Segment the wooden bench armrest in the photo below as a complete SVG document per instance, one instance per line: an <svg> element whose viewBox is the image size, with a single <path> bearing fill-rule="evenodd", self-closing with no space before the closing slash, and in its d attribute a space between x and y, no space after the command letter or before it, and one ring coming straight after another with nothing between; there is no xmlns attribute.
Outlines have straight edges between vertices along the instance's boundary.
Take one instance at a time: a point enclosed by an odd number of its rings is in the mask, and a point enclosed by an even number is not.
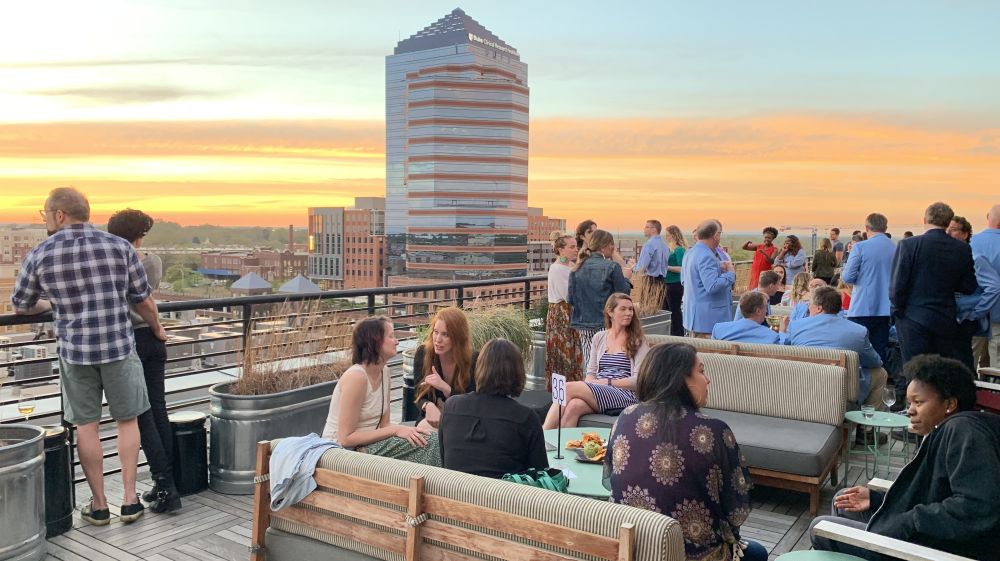
<svg viewBox="0 0 1000 561"><path fill-rule="evenodd" d="M872 490L884 493L888 491L893 482L889 480L878 478L873 478L868 482L867 487Z"/></svg>
<svg viewBox="0 0 1000 561"><path fill-rule="evenodd" d="M971 559L896 539L853 528L826 520L817 524L814 529L816 535L835 541L898 558L907 561L975 561Z"/></svg>

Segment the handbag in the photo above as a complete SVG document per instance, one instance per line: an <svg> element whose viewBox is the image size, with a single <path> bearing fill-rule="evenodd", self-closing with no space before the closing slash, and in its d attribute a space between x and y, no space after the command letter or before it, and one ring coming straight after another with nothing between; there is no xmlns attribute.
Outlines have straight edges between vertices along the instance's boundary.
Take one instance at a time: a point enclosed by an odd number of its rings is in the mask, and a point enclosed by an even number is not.
<svg viewBox="0 0 1000 561"><path fill-rule="evenodd" d="M561 470L556 468L548 468L544 469L531 469L518 473L509 473L504 475L501 479L505 481L542 488L552 491L563 493L568 492L569 480Z"/></svg>

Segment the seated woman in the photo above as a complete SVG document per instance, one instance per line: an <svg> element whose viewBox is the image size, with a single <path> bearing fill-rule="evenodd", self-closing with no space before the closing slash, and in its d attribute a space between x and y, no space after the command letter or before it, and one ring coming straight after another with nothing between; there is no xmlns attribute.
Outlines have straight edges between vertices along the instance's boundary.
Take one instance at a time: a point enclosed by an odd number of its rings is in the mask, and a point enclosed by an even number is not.
<svg viewBox="0 0 1000 561"><path fill-rule="evenodd" d="M397 342L391 322L383 316L365 318L355 325L352 334L352 365L340 377L333 392L328 415L322 437L336 442L342 447L381 456L391 457L429 465L441 466L437 435L430 429L390 424L390 375L386 363L396 355Z"/></svg>
<svg viewBox="0 0 1000 561"><path fill-rule="evenodd" d="M649 349L639 317L635 314L632 299L624 293L613 293L607 300L603 310L605 330L600 331L593 336L585 379L581 382L567 382L566 387L566 405L562 410L562 427L575 427L581 416L597 412L615 414L622 409L637 402L634 390L638 368ZM559 421L559 407L553 403L548 412L544 425L545 429L556 428Z"/></svg>
<svg viewBox="0 0 1000 561"><path fill-rule="evenodd" d="M761 544L740 539L740 528L750 513L750 475L731 429L722 421L704 416L698 410L707 403L709 380L693 346L682 344L661 344L651 350L639 370L636 392L640 403L624 410L613 427L604 467L605 486L611 491L610 501L661 513L676 519L681 525L687 559L766 561L768 553Z"/></svg>
<svg viewBox="0 0 1000 561"><path fill-rule="evenodd" d="M915 457L900 472L894 483L885 494L862 487L852 487L838 492L833 501L832 515L815 518L813 525L825 520L974 559L1000 560L1000 486L996 483L1000 470L1000 416L974 411L976 391L971 372L960 362L935 355L919 355L904 366L904 375L911 380L907 388L910 422L909 431L924 437ZM866 559L887 559L879 554L816 536L811 526L810 534L815 549L843 552Z"/></svg>
<svg viewBox="0 0 1000 561"><path fill-rule="evenodd" d="M779 276L778 286L778 290L770 297L769 302L770 305L780 305L783 299L785 293L789 291L790 287L787 283L786 273L783 266L778 265L771 268L771 270Z"/></svg>
<svg viewBox="0 0 1000 561"><path fill-rule="evenodd" d="M440 420L442 408L446 400L453 395L474 391L476 387L474 373L476 358L471 347L471 338L468 321L463 311L456 307L448 307L438 311L430 323L430 331L425 342L416 351L414 357L414 384L416 388L415 401L420 412L417 425L426 428L436 428Z"/></svg>
<svg viewBox="0 0 1000 561"><path fill-rule="evenodd" d="M449 469L497 479L505 474L523 472L532 468L548 468L548 463L541 423L533 410L520 404L513 399L522 393L526 380L523 358L515 346L505 339L493 339L485 344L479 355L476 367L476 391L451 398L445 404L438 432L443 466Z"/></svg>

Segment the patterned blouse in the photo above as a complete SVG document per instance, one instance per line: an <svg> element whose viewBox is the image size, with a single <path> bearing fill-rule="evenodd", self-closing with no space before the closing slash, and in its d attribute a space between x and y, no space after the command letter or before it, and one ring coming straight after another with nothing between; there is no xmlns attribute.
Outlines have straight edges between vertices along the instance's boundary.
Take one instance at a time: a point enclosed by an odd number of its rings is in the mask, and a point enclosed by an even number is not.
<svg viewBox="0 0 1000 561"><path fill-rule="evenodd" d="M746 544L739 544L739 529L750 513L750 476L733 434L725 422L707 417L691 407L669 406L667 412L658 411L656 404L647 402L627 407L617 419L610 438L611 453L607 454L604 467L605 482L610 481L610 501L662 513L678 520L682 528L687 559L699 561L732 561L734 546L744 549Z"/></svg>

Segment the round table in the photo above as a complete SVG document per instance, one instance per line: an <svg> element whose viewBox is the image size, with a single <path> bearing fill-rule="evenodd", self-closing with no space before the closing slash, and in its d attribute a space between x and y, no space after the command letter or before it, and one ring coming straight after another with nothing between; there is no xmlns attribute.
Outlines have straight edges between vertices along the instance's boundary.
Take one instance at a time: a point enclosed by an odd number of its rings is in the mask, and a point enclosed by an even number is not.
<svg viewBox="0 0 1000 561"><path fill-rule="evenodd" d="M556 450L551 450L547 452L550 467L568 470L575 476L569 481L568 493L576 495L605 500L610 496L610 491L603 486L603 463L599 464L580 462L574 449L566 449L565 444L570 440L580 440L583 433L596 433L607 442L610 434L610 429L604 428L582 427L562 428L561 442L557 440L557 429L544 430L544 436L546 443L556 447ZM558 460L554 457L561 452L563 458Z"/></svg>
<svg viewBox="0 0 1000 561"><path fill-rule="evenodd" d="M880 451L877 439L878 432L883 428L892 429L907 429L909 425L909 417L898 413L876 411L871 418L865 418L861 410L847 411L844 419L849 422L873 428L872 435L872 443L868 444L867 432L865 438L865 472L867 479L877 475L880 459L884 459L886 470L886 477L889 478L889 470L891 466L891 459L895 456L892 452L892 443L891 434L887 435L889 439L884 453ZM903 443L903 450L899 457L905 462L909 455L909 438L904 438ZM868 468L868 456L873 456L873 466L870 474ZM850 461L850 454L848 453L845 468L845 477Z"/></svg>
<svg viewBox="0 0 1000 561"><path fill-rule="evenodd" d="M802 550L800 551L795 551L784 554L778 557L775 561L863 561L862 559L855 556L842 553L826 551L812 550Z"/></svg>

